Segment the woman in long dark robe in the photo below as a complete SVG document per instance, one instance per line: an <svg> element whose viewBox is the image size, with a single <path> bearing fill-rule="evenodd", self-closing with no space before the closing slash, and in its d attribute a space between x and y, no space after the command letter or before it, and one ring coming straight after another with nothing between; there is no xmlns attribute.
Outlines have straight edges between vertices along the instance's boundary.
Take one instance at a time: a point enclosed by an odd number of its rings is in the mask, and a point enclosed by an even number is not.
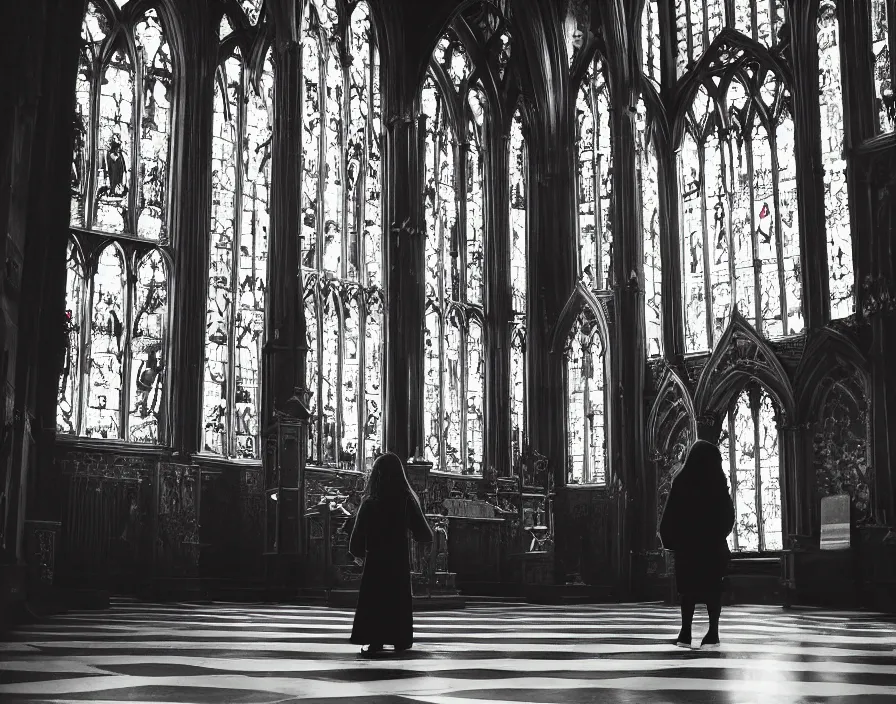
<svg viewBox="0 0 896 704"><path fill-rule="evenodd" d="M419 542L433 542L433 533L425 518L418 497L410 486L400 459L390 452L381 456L374 462L368 482L366 496L359 508L349 545L351 554L365 561L351 639L352 643L363 645L362 654L374 654L383 650L384 645L392 645L397 651L411 648L413 641L412 593L409 555L408 532Z"/></svg>
<svg viewBox="0 0 896 704"><path fill-rule="evenodd" d="M690 449L684 467L675 475L660 524L660 535L664 547L674 552L676 585L680 596L682 625L674 645L691 648L691 628L696 603L706 603L710 626L701 644L701 649L716 649L720 646L718 629L721 610L722 581L725 576L730 555L727 538L734 526L734 510L718 446L699 439Z"/></svg>

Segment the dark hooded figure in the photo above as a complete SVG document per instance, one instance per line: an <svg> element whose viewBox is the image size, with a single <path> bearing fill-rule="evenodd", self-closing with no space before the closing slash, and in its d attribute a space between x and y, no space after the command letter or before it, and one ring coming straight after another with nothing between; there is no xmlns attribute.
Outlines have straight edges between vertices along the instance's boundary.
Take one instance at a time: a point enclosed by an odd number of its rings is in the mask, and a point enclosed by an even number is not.
<svg viewBox="0 0 896 704"><path fill-rule="evenodd" d="M408 537L409 531L418 542L433 542L433 533L425 518L418 497L410 486L401 461L395 454L388 453L381 456L374 462L368 482L366 495L359 508L349 545L351 554L365 562L351 638L352 643L363 645L362 654L374 654L382 651L384 645L392 645L397 650L408 650L413 642L412 593Z"/></svg>
<svg viewBox="0 0 896 704"><path fill-rule="evenodd" d="M682 621L681 630L674 644L680 647L691 647L691 627L696 603L706 603L710 624L709 629L701 644L701 649L715 649L719 647L718 627L721 610L722 583L730 556L727 539L734 526L734 509L722 463L721 453L715 444L698 439L692 446L682 469L675 475L660 524L660 535L664 547L674 552L676 585L680 596Z"/></svg>

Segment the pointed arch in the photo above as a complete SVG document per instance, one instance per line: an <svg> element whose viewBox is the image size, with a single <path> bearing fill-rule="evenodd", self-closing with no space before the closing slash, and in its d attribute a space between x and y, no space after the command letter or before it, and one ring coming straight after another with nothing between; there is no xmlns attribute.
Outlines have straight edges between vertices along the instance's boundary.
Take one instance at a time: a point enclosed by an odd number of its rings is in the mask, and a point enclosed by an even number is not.
<svg viewBox="0 0 896 704"><path fill-rule="evenodd" d="M813 422L820 411L824 395L827 391L823 382L830 373L840 368L856 374L865 380L865 385L869 384L870 374L869 360L850 339L838 331L827 327L809 332L800 362L794 376L794 386L798 390L796 401L797 419L807 422Z"/></svg>
<svg viewBox="0 0 896 704"><path fill-rule="evenodd" d="M600 298L587 288L582 282L578 282L563 307L551 335L551 353L561 353L566 343L569 335L579 315L583 309L588 309L595 318L599 327L601 336L609 348L610 332L610 323L605 305ZM610 349L606 350L609 355Z"/></svg>
<svg viewBox="0 0 896 704"><path fill-rule="evenodd" d="M647 434L650 457L667 459L674 458L680 459L675 447L682 435L688 439L685 449L697 438L697 415L689 388L678 372L667 365L647 421Z"/></svg>
<svg viewBox="0 0 896 704"><path fill-rule="evenodd" d="M701 374L695 395L695 408L699 416L706 414L718 414L728 407L730 401L749 380L754 379L767 388L787 421L793 420L796 404L790 381L785 370L768 344L735 308L730 323Z"/></svg>

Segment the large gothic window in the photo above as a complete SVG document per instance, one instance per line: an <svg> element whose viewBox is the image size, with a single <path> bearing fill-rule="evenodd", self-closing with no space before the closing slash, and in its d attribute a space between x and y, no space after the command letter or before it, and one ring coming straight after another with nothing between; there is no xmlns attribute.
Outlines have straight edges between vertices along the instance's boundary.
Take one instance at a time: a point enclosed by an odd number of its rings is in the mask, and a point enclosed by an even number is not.
<svg viewBox="0 0 896 704"><path fill-rule="evenodd" d="M819 91L822 158L824 167L825 215L829 276L830 312L833 319L847 317L855 311L855 289L844 137L844 109L841 68L841 49L836 0L820 0L818 13Z"/></svg>
<svg viewBox="0 0 896 704"><path fill-rule="evenodd" d="M612 162L610 120L610 97L604 64L597 56L586 72L577 94L575 114L575 133L577 157L578 233L581 275L589 288L601 290L610 288L612 284L613 227L612 220Z"/></svg>
<svg viewBox="0 0 896 704"><path fill-rule="evenodd" d="M527 262L528 234L527 225L528 169L527 149L524 135L522 115L519 109L513 115L510 134L510 209L511 295L514 320L511 324L510 367L511 461L516 462L521 455L526 442L526 375L527 289Z"/></svg>
<svg viewBox="0 0 896 704"><path fill-rule="evenodd" d="M648 118L647 109L643 100L638 101L636 123L637 131L637 163L641 202L641 218L643 245L644 288L645 310L645 333L646 353L649 358L662 355L663 345L662 321L661 258L658 168L655 140Z"/></svg>
<svg viewBox="0 0 896 704"><path fill-rule="evenodd" d="M222 58L214 75L214 106L212 148L212 201L203 401L203 450L229 458L259 459L259 424L261 397L261 375L271 182L274 77L270 50L264 51L261 62L253 62L253 56L261 50L262 32L256 26L251 33L230 34L233 23L225 16L220 27ZM247 19L258 16L253 10Z"/></svg>
<svg viewBox="0 0 896 704"><path fill-rule="evenodd" d="M68 340L58 399L57 426L58 433L156 444L163 441L166 431L166 366L168 358L168 300L171 248L168 224L170 142L175 68L161 15L153 5L119 2L116 7L90 2L81 28L81 45L75 89L74 148L71 171L71 236L67 257L66 310Z"/></svg>
<svg viewBox="0 0 896 704"><path fill-rule="evenodd" d="M727 540L732 551L749 552L782 550L781 495L781 466L776 411L770 396L758 385L750 384L743 390L727 413L719 443L735 509L735 528Z"/></svg>
<svg viewBox="0 0 896 704"><path fill-rule="evenodd" d="M360 470L369 469L382 444L382 384L384 301L382 286L381 143L382 125L379 52L367 2L355 3L349 16L342 16L344 5L328 0L321 4L305 3L301 29L302 140L303 144L300 194L302 213L302 267L308 348L307 367L312 413L308 460L315 465Z"/></svg>
<svg viewBox="0 0 896 704"><path fill-rule="evenodd" d="M722 81L706 81L695 90L680 151L682 260L686 352L698 352L712 349L727 326L735 307L767 338L796 334L803 330L792 101L789 90L772 71L749 65L735 65Z"/></svg>
<svg viewBox="0 0 896 704"><path fill-rule="evenodd" d="M878 125L881 132L892 132L896 123L896 98L894 94L893 65L891 60L892 42L889 27L892 21L893 4L891 0L869 0L871 13L870 20L872 58L874 63L874 79L876 110L878 117ZM827 4L822 0L822 5Z"/></svg>
<svg viewBox="0 0 896 704"><path fill-rule="evenodd" d="M425 441L424 456L439 469L467 474L482 473L484 420L484 316L483 305L484 167L487 105L483 88L471 79L474 67L466 48L452 29L438 41L422 91L422 111L426 120L424 207L426 215L424 357L425 379L424 422Z"/></svg>
<svg viewBox="0 0 896 704"><path fill-rule="evenodd" d="M567 473L567 484L606 484L608 475L607 410L607 363L604 343L596 319L587 311L583 311L577 319L569 336L565 353L566 364L568 460Z"/></svg>

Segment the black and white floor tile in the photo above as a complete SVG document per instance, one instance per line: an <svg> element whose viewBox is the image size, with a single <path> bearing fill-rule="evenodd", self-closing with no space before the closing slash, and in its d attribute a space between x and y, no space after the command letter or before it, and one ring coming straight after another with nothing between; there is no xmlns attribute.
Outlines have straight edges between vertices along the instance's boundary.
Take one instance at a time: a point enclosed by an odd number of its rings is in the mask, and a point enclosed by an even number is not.
<svg viewBox="0 0 896 704"><path fill-rule="evenodd" d="M219 604L185 605L117 601L109 611L73 613L15 631L0 647L0 700L6 704L90 702L257 704L315 703L540 704L600 702L608 704L716 704L880 704L896 700L896 624L866 614L784 610L774 607L744 606L727 608L722 617L723 645L721 651L682 650L671 645L678 628L678 609L655 604L590 605L557 607L524 605L472 606L462 611L415 613L416 641L412 652L366 661L348 641L353 613L317 607ZM706 626L705 613L697 619L694 646L698 645Z"/></svg>

